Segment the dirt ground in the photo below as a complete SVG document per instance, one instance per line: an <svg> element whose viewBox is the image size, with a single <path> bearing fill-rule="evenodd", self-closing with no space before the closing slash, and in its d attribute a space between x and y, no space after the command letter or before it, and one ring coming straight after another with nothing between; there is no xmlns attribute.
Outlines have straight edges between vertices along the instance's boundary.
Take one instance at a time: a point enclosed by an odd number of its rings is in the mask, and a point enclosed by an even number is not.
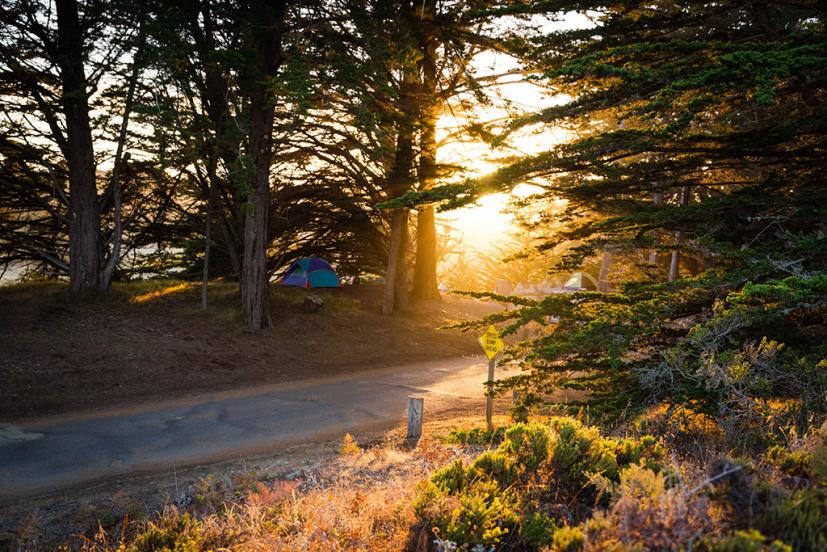
<svg viewBox="0 0 827 552"><path fill-rule="evenodd" d="M81 300L66 293L64 284L44 283L0 287L0 421L20 420L60 413L93 410L108 406L132 404L257 384L288 381L480 352L476 336L439 328L455 320L475 318L497 309L496 305L447 295L443 303L423 305L403 315L390 317L380 315L381 286L367 284L334 290L315 290L326 302L320 313L307 313L302 306L307 291L296 288L274 287L271 311L274 327L256 334L244 332L240 323L238 287L233 283L211 284L211 306L208 312L200 311L200 287L180 282L155 281L117 285L110 293Z"/></svg>

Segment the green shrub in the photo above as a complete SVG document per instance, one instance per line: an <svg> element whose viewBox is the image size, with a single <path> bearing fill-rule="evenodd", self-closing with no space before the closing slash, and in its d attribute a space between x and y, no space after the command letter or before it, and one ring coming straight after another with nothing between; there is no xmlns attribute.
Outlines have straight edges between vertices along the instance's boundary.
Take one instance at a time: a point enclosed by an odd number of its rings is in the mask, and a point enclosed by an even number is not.
<svg viewBox="0 0 827 552"><path fill-rule="evenodd" d="M127 552L200 552L204 547L204 540L201 524L187 513L180 514L175 510L169 510L156 522L148 522L129 548Z"/></svg>
<svg viewBox="0 0 827 552"><path fill-rule="evenodd" d="M812 471L811 475L815 478L818 483L822 484L827 483L827 422L825 422L816 434L813 445L811 457L810 458ZM827 361L823 361L823 368L827 370Z"/></svg>
<svg viewBox="0 0 827 552"><path fill-rule="evenodd" d="M803 451L790 451L785 447L780 445L776 445L769 448L765 454L764 458L770 464L790 474L809 477L811 470L811 455Z"/></svg>
<svg viewBox="0 0 827 552"><path fill-rule="evenodd" d="M412 504L412 508L415 516L421 522L423 526L429 529L434 528L442 528L446 527L450 521L452 512L460 504L455 496L446 493L430 481L423 481L419 486L417 494Z"/></svg>
<svg viewBox="0 0 827 552"><path fill-rule="evenodd" d="M465 476L471 479L487 478L495 480L503 486L508 486L514 481L517 475L514 466L514 460L500 450L494 451L488 450L479 455L468 469Z"/></svg>
<svg viewBox="0 0 827 552"><path fill-rule="evenodd" d="M346 433L343 439L339 449L340 454L344 456L348 456L359 455L362 451L355 439L349 434L351 433Z"/></svg>
<svg viewBox="0 0 827 552"><path fill-rule="evenodd" d="M827 492L823 489L797 490L790 495L772 501L757 525L760 530L791 545L796 550L827 550Z"/></svg>
<svg viewBox="0 0 827 552"><path fill-rule="evenodd" d="M441 528L440 535L444 538L459 544L493 546L500 544L504 537L511 533L518 524L519 519L508 496L500 496L493 494L486 484L479 484L459 496L460 506L454 509L447 525Z"/></svg>
<svg viewBox="0 0 827 552"><path fill-rule="evenodd" d="M642 466L653 470L657 470L663 468L658 461L666 455L664 449L655 437L651 435L645 435L638 439L620 439L616 448L616 457L618 465L625 465L638 464Z"/></svg>
<svg viewBox="0 0 827 552"><path fill-rule="evenodd" d="M528 512L521 521L519 534L521 539L528 544L534 546L538 546L545 545L551 542L555 533L559 527L553 518L542 512Z"/></svg>
<svg viewBox="0 0 827 552"><path fill-rule="evenodd" d="M466 471L462 460L458 459L439 471L432 476L431 481L440 489L447 493L456 493L462 490L465 485L466 477Z"/></svg>
<svg viewBox="0 0 827 552"><path fill-rule="evenodd" d="M515 464L525 471L534 472L549 458L549 449L551 438L549 427L543 424L536 423L528 424L519 423L509 428L505 433L505 438L499 448L501 452L513 458Z"/></svg>
<svg viewBox="0 0 827 552"><path fill-rule="evenodd" d="M445 439L448 442L460 444L466 446L492 446L497 445L503 441L507 427L498 427L491 431L480 428L464 429L455 429L451 431Z"/></svg>
<svg viewBox="0 0 827 552"><path fill-rule="evenodd" d="M484 451L468 466L458 459L433 474L429 483L422 487L415 502L415 513L422 523L436 529L440 539L471 545L493 545L508 535L509 546L536 548L557 542L560 550L575 550L583 543L583 534L580 529L568 528L557 538L558 529L571 511L586 512L595 505L596 483L608 488L619 483L620 470L634 464L636 469L659 474L657 481L663 481L657 466L664 453L655 438L619 439L601 436L597 428L586 426L571 418L553 418L549 424L519 422L503 431L501 444L494 450ZM463 438L470 439L474 432L466 431ZM562 512L558 518L552 514L556 511ZM590 492L583 493L585 487L591 488Z"/></svg>
<svg viewBox="0 0 827 552"><path fill-rule="evenodd" d="M582 549L585 542L584 533L580 527L564 526L559 529L554 533L550 549L554 552L576 552Z"/></svg>
<svg viewBox="0 0 827 552"><path fill-rule="evenodd" d="M557 435L553 449L552 464L559 479L567 481L576 486L581 487L586 484L589 479L590 474L598 474L613 480L617 478L618 472L618 466L616 452L616 442L609 439L602 438L597 428L591 427L585 427L579 422L570 418L553 418L550 425Z"/></svg>
<svg viewBox="0 0 827 552"><path fill-rule="evenodd" d="M754 529L737 531L713 544L709 547L710 552L792 552L792 547L777 540L767 544L767 539L761 532Z"/></svg>

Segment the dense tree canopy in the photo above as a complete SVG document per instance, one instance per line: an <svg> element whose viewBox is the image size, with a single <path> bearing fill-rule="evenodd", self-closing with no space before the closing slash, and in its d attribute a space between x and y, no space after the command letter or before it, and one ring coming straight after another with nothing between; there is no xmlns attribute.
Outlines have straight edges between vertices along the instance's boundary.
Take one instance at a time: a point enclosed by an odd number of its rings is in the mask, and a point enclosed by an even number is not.
<svg viewBox="0 0 827 552"><path fill-rule="evenodd" d="M409 190L429 188L459 168L436 165L436 120L451 98L485 97L469 65L476 53L493 47L490 2L325 2L259 6L254 2L194 0L174 5L163 2L44 2L20 0L2 8L4 119L2 262L29 275L68 276L74 289L107 289L112 279L163 275L204 276L205 297L209 277L240 278L242 290L264 289L269 278L297 258L319 254L336 264L342 274L384 274L390 282L387 312L406 305L410 288L419 299L438 299L436 273L437 239L432 206L421 206L415 223L405 207L391 212L375 209L377 204ZM254 258L266 259L254 276L248 272Z"/></svg>
<svg viewBox="0 0 827 552"><path fill-rule="evenodd" d="M296 258L322 254L345 275L362 272L385 277L385 313L405 307L409 292L421 299L437 299L437 243L434 204L448 210L528 182L537 191L520 202L533 213L524 254L507 253L511 260L532 258L522 270L558 273L586 270L598 280L599 292L558 293L542 299L497 297L523 306L491 317L518 326L532 320L549 324L544 334L513 351L531 371L505 384L523 386L535 400L560 384L590 389L589 401L617 414L646 400L687 401L705 411L760 410L761 400L778 395L821 396L825 294L825 97L827 50L823 7L817 2L382 2L355 0L274 4L225 0L192 0L173 6L164 2L17 0L1 9L0 70L4 117L0 124L0 261L34 274L67 275L74 289L107 288L112 279L175 273L204 279L204 306L209 277L239 278L248 327L266 326L269 279ZM438 163L437 123L446 110L491 106L487 86L503 77L471 71L476 56L485 51L506 53L521 64L515 72L559 99L542 110L489 122L469 118L464 134L487 141L495 152L522 133L553 128L570 137L508 162L485 177L462 182L462 167ZM471 286L491 290L493 266Z"/></svg>
<svg viewBox="0 0 827 552"><path fill-rule="evenodd" d="M586 3L564 3L567 8L591 12L595 27L513 38L512 45L548 85L573 97L572 101L511 122L497 139L524 125L557 125L577 131L578 138L512 164L477 182L435 190L431 197L451 197L448 206L465 203L480 195L530 180L543 188L532 201L540 203L562 198L568 202L561 226L546 234L546 248L570 245L556 269L572 269L603 251L612 251L615 292L553 295L539 301L511 300L526 307L491 317L495 320L514 320L513 328L530 320L554 320L548 332L521 349L532 372L505 385L520 385L539 396L561 384L590 390L589 402L615 415L655 400L688 405L708 413L771 416L766 400L779 396L803 398L802 410L824 409L823 333L827 291L825 287L825 149L827 50L823 11L815 3L735 2L672 2L653 4L632 2L620 6Z"/></svg>

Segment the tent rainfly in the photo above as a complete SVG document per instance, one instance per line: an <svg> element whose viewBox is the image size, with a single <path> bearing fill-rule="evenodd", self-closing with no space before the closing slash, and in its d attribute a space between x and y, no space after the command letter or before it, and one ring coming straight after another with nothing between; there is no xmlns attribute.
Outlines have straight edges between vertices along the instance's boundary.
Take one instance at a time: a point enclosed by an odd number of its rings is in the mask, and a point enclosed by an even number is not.
<svg viewBox="0 0 827 552"><path fill-rule="evenodd" d="M585 272L575 272L564 284L563 289L575 291L584 290L597 290L597 283L593 276Z"/></svg>
<svg viewBox="0 0 827 552"><path fill-rule="evenodd" d="M286 273L281 282L282 285L301 287L308 289L313 288L336 288L340 287L340 281L338 276L327 262L319 258L304 258L294 263Z"/></svg>

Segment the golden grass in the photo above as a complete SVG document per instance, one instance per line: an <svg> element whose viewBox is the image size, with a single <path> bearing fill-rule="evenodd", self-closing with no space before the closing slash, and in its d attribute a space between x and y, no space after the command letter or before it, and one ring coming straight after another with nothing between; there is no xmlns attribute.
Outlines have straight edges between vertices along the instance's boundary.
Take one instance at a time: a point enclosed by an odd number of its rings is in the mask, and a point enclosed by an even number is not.
<svg viewBox="0 0 827 552"><path fill-rule="evenodd" d="M141 552L152 548L145 535L165 535L180 543L197 543L197 550L358 551L396 551L404 549L410 540L418 536L411 533L416 524L412 503L418 491L418 484L433 471L464 452L433 441L423 441L416 450L399 449L391 443L362 449L352 439L343 441L346 450L316 466L300 469L274 480L265 481L244 477L229 478L207 477L193 487L190 505L184 506L167 506L162 512L142 522L130 522L127 532L119 525L85 539L80 549L90 552Z"/></svg>
<svg viewBox="0 0 827 552"><path fill-rule="evenodd" d="M143 303L151 301L167 295L178 293L191 289L199 285L200 284L189 282L182 283L168 286L159 290L153 290L135 296L130 299L130 302L135 303Z"/></svg>

